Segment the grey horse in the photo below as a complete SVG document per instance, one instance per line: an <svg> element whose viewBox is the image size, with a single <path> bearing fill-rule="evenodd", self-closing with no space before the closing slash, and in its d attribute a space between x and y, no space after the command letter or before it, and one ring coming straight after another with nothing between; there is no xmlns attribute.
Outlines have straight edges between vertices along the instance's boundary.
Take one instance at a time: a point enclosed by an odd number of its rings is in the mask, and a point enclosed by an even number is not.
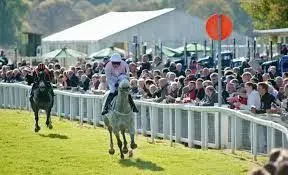
<svg viewBox="0 0 288 175"><path fill-rule="evenodd" d="M129 104L128 97L130 89L130 85L128 80L127 79L123 79L119 84L118 91L117 89L118 94L113 100L109 108L109 112L104 116L104 122L108 129L110 136L110 145L109 154L113 155L115 152L113 145L112 132L113 132L117 139L117 143L120 150L120 153L121 159L124 159L124 154L128 153L127 143L125 135L125 131L129 131L131 142L130 146L132 149L129 153L130 158L133 154L132 150L137 148L137 145L134 140L135 131L134 124L133 113L131 108ZM122 141L121 141L119 132L122 132L121 133L123 137L124 145L123 150L122 147ZM107 92L104 97L103 105L104 103L105 105L105 100L106 100L109 93L110 92ZM104 106L101 107L104 108Z"/></svg>
<svg viewBox="0 0 288 175"><path fill-rule="evenodd" d="M34 113L35 121L35 127L34 131L37 132L40 130L40 126L38 125L39 115L39 110L42 109L46 111L46 116L47 116L46 120L46 124L49 129L51 129L53 128L51 120L51 110L53 106L54 102L53 91L52 87L46 84L50 82L45 82L43 74L39 74L39 81L36 82L35 89L32 89L30 100L31 107Z"/></svg>

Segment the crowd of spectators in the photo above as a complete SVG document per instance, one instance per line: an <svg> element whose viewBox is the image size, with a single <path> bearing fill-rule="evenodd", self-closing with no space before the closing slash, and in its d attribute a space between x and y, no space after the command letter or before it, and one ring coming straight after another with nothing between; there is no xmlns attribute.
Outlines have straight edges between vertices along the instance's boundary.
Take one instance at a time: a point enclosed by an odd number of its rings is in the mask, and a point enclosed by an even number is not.
<svg viewBox="0 0 288 175"><path fill-rule="evenodd" d="M218 81L218 71L213 68L202 67L193 62L188 68L184 69L182 64L172 62L164 63L160 57L156 57L150 63L147 55L143 55L140 63L129 62L131 91L132 95L135 99L139 99L152 101L160 103L190 103L195 105L208 106L214 106L218 101L218 84L222 83L222 103L228 105L231 109L249 110L255 113L277 113L281 112L280 107L287 109L288 83L288 73L281 75L277 72L276 67L272 66L268 69L268 73L264 73L260 68L256 70L249 66L248 62L243 62L242 66L232 68L228 67L223 70L223 77L221 77L221 82ZM86 93L103 94L108 90L108 86L105 74L105 65L110 59L105 59L102 61L97 61L90 63L80 59L75 65L68 68L63 67L55 60L51 62L46 61L45 63L50 71L53 86L59 89L66 90L79 90ZM8 66L3 66L0 70L0 81L10 83L26 81L29 86L33 83L32 73L34 68L24 61L16 68L12 69Z"/></svg>

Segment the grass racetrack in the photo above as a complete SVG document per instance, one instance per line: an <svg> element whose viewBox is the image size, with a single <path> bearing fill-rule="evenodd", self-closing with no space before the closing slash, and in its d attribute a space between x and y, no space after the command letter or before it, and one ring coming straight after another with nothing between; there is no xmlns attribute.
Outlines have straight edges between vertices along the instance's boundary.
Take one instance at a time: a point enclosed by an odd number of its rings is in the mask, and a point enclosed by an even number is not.
<svg viewBox="0 0 288 175"><path fill-rule="evenodd" d="M63 119L52 117L53 129L49 130L45 125L46 118L42 114L39 121L41 129L38 133L34 133L34 117L32 112L13 110L0 109L0 175L29 174L53 174L57 175L108 174L118 175L137 174L163 174L168 175L172 174L211 175L232 175L245 174L267 158L261 158L260 162L252 162L252 155L245 152L236 152L236 154L230 154L230 151L220 150L211 150L191 149L179 144L175 144L171 148L168 141L156 140L155 144L149 143L149 139L140 135L135 138L138 147L134 152L133 158L129 158L126 154L124 160L120 160L120 156L115 137L114 142L115 154L112 156L108 154L109 144L109 138L108 131L102 128L86 125L80 126L77 122L73 122Z"/></svg>

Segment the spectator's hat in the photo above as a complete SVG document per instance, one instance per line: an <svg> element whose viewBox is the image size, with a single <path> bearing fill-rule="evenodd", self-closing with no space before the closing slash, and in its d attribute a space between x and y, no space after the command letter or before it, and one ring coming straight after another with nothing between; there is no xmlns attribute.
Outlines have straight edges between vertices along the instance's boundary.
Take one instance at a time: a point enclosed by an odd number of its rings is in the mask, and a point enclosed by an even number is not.
<svg viewBox="0 0 288 175"><path fill-rule="evenodd" d="M111 62L121 62L122 59L121 58L120 54L115 53L115 54L112 55L110 59Z"/></svg>
<svg viewBox="0 0 288 175"><path fill-rule="evenodd" d="M97 73L93 74L92 78L99 78L100 77L99 74L95 74Z"/></svg>
<svg viewBox="0 0 288 175"><path fill-rule="evenodd" d="M31 71L28 67L24 67L23 70L23 71L30 72Z"/></svg>

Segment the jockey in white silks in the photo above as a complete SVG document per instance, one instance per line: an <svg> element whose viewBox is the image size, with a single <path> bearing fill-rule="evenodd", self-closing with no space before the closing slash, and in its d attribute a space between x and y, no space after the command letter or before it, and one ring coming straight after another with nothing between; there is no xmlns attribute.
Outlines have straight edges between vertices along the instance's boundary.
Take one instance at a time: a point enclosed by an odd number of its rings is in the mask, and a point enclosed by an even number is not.
<svg viewBox="0 0 288 175"><path fill-rule="evenodd" d="M105 69L106 78L109 86L109 91L110 91L105 103L104 108L101 114L104 115L108 113L108 109L109 105L113 99L117 94L117 90L116 89L118 86L121 80L125 79L129 79L129 66L126 62L122 60L120 55L118 54L113 54L110 59L110 61L106 64ZM132 98L131 94L129 94L129 102L133 112L138 112L138 110Z"/></svg>

